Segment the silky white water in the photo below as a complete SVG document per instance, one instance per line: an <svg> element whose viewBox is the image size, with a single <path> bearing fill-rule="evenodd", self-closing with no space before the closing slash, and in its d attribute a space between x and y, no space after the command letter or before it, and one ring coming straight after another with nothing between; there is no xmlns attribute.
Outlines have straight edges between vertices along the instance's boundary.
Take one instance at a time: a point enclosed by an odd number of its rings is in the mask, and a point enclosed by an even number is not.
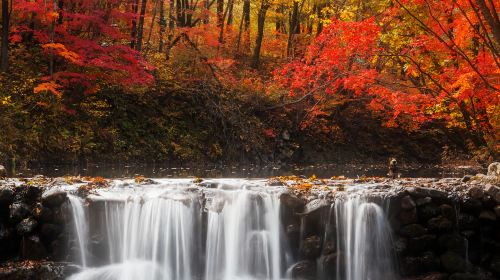
<svg viewBox="0 0 500 280"><path fill-rule="evenodd" d="M87 265L87 259L86 252L88 237L88 232L87 221L84 207L82 199L76 196L72 195L67 195L70 202L71 208L72 218L74 226L74 232L76 236L76 240L78 245L79 259L81 266L85 268Z"/></svg>
<svg viewBox="0 0 500 280"><path fill-rule="evenodd" d="M73 215L77 229L77 235L81 248L82 264L92 263L91 267L69 278L86 280L93 279L163 279L181 280L202 279L213 280L264 279L281 280L282 270L280 265L283 252L279 239L281 227L279 220L279 194L283 189L265 186L265 181L232 179L216 180L210 183L212 188L194 187L192 180L158 180L159 184L137 186L128 181L115 181L113 187L100 190L89 198L95 205L92 223L79 215ZM105 259L91 259L100 252L84 253L88 247L82 239L92 239L96 235L102 244L98 249L102 251L105 245ZM70 199L73 208L81 208L82 204L75 196ZM204 230L202 220L206 216L206 230Z"/></svg>
<svg viewBox="0 0 500 280"><path fill-rule="evenodd" d="M159 179L156 184L138 185L131 180L114 180L111 187L98 190L86 199L90 202L85 205L79 197L69 195L75 227L75 237L79 250L77 258L83 268L79 273L70 276L70 280L251 280L257 279L278 280L289 279L287 272L296 260L289 253L281 219L280 194L286 191L285 187L267 185L266 180L221 179L204 181L202 185L195 185L191 179ZM336 237L338 252L336 275L325 275L318 271L317 279L372 280L397 279L393 261L391 231L383 210L378 204L369 201L363 194L363 189L338 197L330 208L331 219L324 221L326 230L321 242Z"/></svg>
<svg viewBox="0 0 500 280"><path fill-rule="evenodd" d="M337 232L337 247L340 252L337 262L337 279L354 280L390 280L398 278L394 264L394 258L392 244L391 229L381 206L376 203L371 201L361 193L353 193L336 199L334 208Z"/></svg>

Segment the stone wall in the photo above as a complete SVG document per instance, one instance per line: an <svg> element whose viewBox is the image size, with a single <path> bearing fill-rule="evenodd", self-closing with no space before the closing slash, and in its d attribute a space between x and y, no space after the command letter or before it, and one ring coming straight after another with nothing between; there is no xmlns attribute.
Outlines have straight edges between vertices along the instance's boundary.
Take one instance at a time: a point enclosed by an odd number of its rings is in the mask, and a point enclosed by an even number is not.
<svg viewBox="0 0 500 280"><path fill-rule="evenodd" d="M461 179L441 179L384 180L376 179L364 182L377 185L379 189L387 188L387 192L383 200L387 205L388 218L393 230L393 246L399 270L403 279L451 279L455 280L466 279L500 279L500 189L494 179L492 183L480 176ZM334 223L331 219L331 204L335 202L336 193L330 193L322 198L318 194L308 191L294 191L282 196L283 217L284 228L294 255L298 260L291 270L295 279L335 279L337 264L337 256L342 253L335 249L335 240L324 240L325 231L335 232Z"/></svg>
<svg viewBox="0 0 500 280"><path fill-rule="evenodd" d="M0 184L0 279L40 279L41 275L45 275L42 279L49 279L56 278L61 269L56 269L53 264L45 263L41 260L62 261L67 257L68 232L67 225L70 220L67 216L67 193L53 188L46 191L45 181L39 184L35 181L20 181ZM33 262L21 262L29 260Z"/></svg>

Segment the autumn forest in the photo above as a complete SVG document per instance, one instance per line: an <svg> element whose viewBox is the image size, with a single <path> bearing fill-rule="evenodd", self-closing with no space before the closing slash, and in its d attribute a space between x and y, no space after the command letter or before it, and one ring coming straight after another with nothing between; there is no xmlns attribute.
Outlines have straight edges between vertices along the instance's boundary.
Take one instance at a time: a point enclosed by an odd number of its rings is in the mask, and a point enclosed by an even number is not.
<svg viewBox="0 0 500 280"><path fill-rule="evenodd" d="M107 161L240 162L256 163L378 160L393 156L419 162L439 162L454 158L486 163L498 157L500 132L500 3L496 0L1 0L0 127L0 162L58 161L62 162Z"/></svg>

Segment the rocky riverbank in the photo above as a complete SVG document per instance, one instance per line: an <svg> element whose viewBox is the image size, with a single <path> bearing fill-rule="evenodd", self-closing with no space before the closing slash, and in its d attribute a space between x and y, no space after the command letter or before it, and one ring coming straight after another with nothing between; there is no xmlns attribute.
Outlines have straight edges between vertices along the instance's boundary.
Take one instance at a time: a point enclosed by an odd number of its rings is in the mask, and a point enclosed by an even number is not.
<svg viewBox="0 0 500 280"><path fill-rule="evenodd" d="M398 268L404 279L498 279L500 275L500 187L498 174L491 173L487 175L467 176L461 179L404 179L368 178L350 179L338 177L328 179L289 177L278 177L269 179L269 185L283 185L286 190L281 196L281 217L285 234L296 262L289 271L293 279L317 279L319 271L329 279L335 279L338 256L344 254L340 248L336 248L335 217L332 212L335 201L348 193L361 188L366 189L362 194L384 207L393 231L393 248L396 253ZM61 279L75 268L71 264L73 242L71 236L72 227L67 192L61 186L73 185L71 192L83 197L93 194L95 189L108 187L112 182L101 178L45 178L40 176L30 179L0 179L0 272L0 279L36 279L40 274L45 279ZM200 196L200 200L204 199L204 189L216 187L209 182L199 178L192 181ZM155 184L155 180L137 177L134 183L145 185Z"/></svg>

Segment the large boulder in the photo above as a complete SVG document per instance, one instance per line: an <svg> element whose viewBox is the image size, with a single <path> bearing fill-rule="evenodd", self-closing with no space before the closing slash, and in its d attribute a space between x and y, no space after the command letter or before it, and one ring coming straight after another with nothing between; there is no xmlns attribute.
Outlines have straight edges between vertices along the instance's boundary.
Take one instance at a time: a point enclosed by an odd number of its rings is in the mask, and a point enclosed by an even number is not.
<svg viewBox="0 0 500 280"><path fill-rule="evenodd" d="M9 186L0 186L0 205L8 205L12 202L14 195L14 190Z"/></svg>
<svg viewBox="0 0 500 280"><path fill-rule="evenodd" d="M9 217L12 222L16 223L26 218L30 215L30 210L29 206L25 204L20 202L12 203L9 207Z"/></svg>
<svg viewBox="0 0 500 280"><path fill-rule="evenodd" d="M67 200L67 193L63 190L59 188L51 188L47 190L42 194L42 204L45 206L52 207L50 208L58 207Z"/></svg>

